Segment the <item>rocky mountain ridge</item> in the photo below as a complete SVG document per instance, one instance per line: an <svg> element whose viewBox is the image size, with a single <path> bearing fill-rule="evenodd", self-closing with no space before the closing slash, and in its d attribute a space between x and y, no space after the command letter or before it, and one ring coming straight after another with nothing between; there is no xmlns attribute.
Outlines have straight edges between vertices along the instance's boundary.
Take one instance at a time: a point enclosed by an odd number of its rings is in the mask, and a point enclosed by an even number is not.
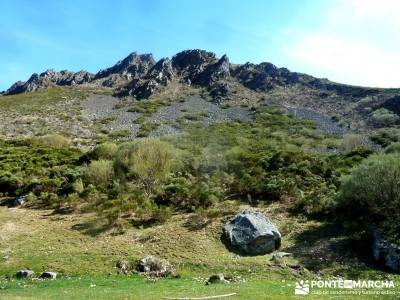
<svg viewBox="0 0 400 300"><path fill-rule="evenodd" d="M211 91L218 87L225 91L220 96L227 95L228 89L225 80L231 79L250 89L257 91L268 91L276 87L296 85L321 90L333 91L344 96L361 96L379 93L383 89L358 87L335 83L325 79L321 79L308 75L290 71L285 68L279 68L270 63L264 62L259 64L247 63L240 65L231 64L227 54L218 59L215 53L203 50L195 49L180 52L171 58L163 58L156 62L152 54L140 54L133 52L113 66L102 70L95 74L84 71L72 72L66 70L58 72L51 69L39 74L34 74L25 82L19 81L12 85L4 94L9 95L33 91L55 85L72 85L92 83L117 89L116 94L123 96L133 96L139 98L148 98L158 86L167 86L173 78L177 78L189 85L193 84L204 87Z"/></svg>
<svg viewBox="0 0 400 300"><path fill-rule="evenodd" d="M187 87L198 87L204 89L215 103L232 102L238 99L244 94L251 94L257 98L250 106L255 104L277 103L286 107L306 108L339 119L345 119L356 127L370 126L377 127L400 125L400 89L388 89L361 87L342 84L277 67L271 63L265 62L258 64L251 63L239 64L232 64L226 54L219 58L215 53L203 50L195 49L182 51L170 58L163 58L156 61L152 54L139 54L134 52L110 67L102 70L95 74L84 71L77 72L48 70L40 74L34 74L25 82L16 82L2 95L11 95L35 91L53 86L69 86L84 85L104 87L110 88L115 96L122 97L129 97L139 100L149 98L158 91L168 90L172 83L178 83ZM250 102L243 101L231 105L248 105Z"/></svg>

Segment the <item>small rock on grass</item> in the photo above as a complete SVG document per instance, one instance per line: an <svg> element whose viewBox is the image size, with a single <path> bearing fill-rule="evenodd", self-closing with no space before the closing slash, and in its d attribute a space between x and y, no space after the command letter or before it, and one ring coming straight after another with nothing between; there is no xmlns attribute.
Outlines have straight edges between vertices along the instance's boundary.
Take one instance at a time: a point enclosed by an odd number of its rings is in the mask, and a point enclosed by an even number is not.
<svg viewBox="0 0 400 300"><path fill-rule="evenodd" d="M16 277L19 278L24 278L31 277L34 273L34 271L30 270L20 270L16 272Z"/></svg>
<svg viewBox="0 0 400 300"><path fill-rule="evenodd" d="M43 272L40 277L40 278L45 279L56 279L57 277L57 273L55 272Z"/></svg>
<svg viewBox="0 0 400 300"><path fill-rule="evenodd" d="M226 280L224 275L222 274L218 274L210 276L208 280L206 281L206 285L208 285L221 282L226 283L229 281L227 280Z"/></svg>

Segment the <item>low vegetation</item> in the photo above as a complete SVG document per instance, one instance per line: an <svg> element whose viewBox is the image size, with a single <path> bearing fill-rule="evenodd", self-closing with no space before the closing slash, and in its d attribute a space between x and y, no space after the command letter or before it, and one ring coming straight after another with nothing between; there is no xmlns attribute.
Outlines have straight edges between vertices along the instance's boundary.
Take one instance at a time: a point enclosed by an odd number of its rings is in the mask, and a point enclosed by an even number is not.
<svg viewBox="0 0 400 300"><path fill-rule="evenodd" d="M363 139L356 135L345 136L341 145L345 154L327 155L322 153L332 145L332 140L315 130L312 123L286 115L276 109L258 109L254 123L228 122L215 124L208 128L191 128L186 134L161 140L157 139L147 139L117 144L108 142L99 145L86 154L66 147L68 140L58 135L31 140L27 146L21 146L21 142L8 145L2 157L9 163L2 166L1 185L9 196L32 192L32 205L49 205L60 208L66 206L97 211L108 219L110 224L119 224L128 219L136 223L163 222L175 211L196 212L211 209L226 201L246 202L252 205L262 205L275 201L284 203L289 210L310 216L331 215L337 208L337 192L341 184L341 177L349 173L350 169L372 153ZM10 162L17 153L32 160L19 172L15 171L21 160ZM41 154L51 150L52 159ZM36 173L40 174L39 178L35 177Z"/></svg>

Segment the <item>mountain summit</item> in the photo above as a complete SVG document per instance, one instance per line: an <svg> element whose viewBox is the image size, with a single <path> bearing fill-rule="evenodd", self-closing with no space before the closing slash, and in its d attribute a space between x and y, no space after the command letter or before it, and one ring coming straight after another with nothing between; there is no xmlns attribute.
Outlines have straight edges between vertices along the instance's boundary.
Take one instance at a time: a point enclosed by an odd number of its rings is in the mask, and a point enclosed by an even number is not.
<svg viewBox="0 0 400 300"><path fill-rule="evenodd" d="M229 102L228 106L241 105L251 105L262 103L277 104L287 107L307 108L338 119L345 118L356 127L372 126L381 127L386 125L388 119L393 125L400 121L400 90L360 87L342 84L277 67L271 63L265 62L258 64L248 62L244 64L232 64L226 54L219 58L215 53L198 49L181 51L171 58L163 58L156 61L152 54L139 54L135 51L111 67L101 70L96 75L85 71L76 72L48 70L40 74L33 74L26 82L18 81L2 94L9 95L30 92L54 86L88 86L110 88L113 95L121 98L130 97L138 100L150 98L156 93L170 89L199 88L205 93L216 103ZM257 100L252 102L246 101L249 97Z"/></svg>

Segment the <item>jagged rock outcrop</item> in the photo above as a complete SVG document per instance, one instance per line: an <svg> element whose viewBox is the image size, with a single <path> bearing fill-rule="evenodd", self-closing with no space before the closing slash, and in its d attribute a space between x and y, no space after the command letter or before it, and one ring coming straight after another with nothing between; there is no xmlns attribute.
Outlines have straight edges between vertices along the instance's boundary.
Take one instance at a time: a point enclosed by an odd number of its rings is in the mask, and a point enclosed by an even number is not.
<svg viewBox="0 0 400 300"><path fill-rule="evenodd" d="M353 101L365 97L378 95L382 96L378 104L400 115L398 96L399 92L395 90L391 93L383 93L381 89L359 87L335 83L325 79L316 78L306 74L292 72L285 68L279 68L272 64L265 62L258 64L247 63L242 65L231 65L228 57L224 54L219 60L215 53L197 49L181 51L171 58L164 58L156 62L151 54L139 54L134 52L111 67L100 71L94 75L84 71L74 72L48 70L40 74L34 74L25 82L19 81L12 85L3 95L8 95L34 91L39 89L57 85L76 85L88 83L113 88L117 96L132 96L138 99L147 98L160 88L168 86L174 79L184 84L198 86L205 88L213 98L215 102L221 102L231 97L242 86L255 91L263 93L281 87L306 88L312 95L316 90L321 97L338 96Z"/></svg>
<svg viewBox="0 0 400 300"><path fill-rule="evenodd" d="M174 75L174 71L171 62L170 58L163 58L156 63L143 78L135 78L124 87L121 90L117 95L122 96L134 96L138 99L149 98L160 85L167 86L171 81Z"/></svg>
<svg viewBox="0 0 400 300"><path fill-rule="evenodd" d="M217 61L216 53L208 52L204 50L194 49L196 50L189 50L183 51L175 55L172 59L172 65L174 69L176 69L179 74L186 79L190 79L193 82L196 77L206 69L206 67L213 63Z"/></svg>
<svg viewBox="0 0 400 300"><path fill-rule="evenodd" d="M174 75L174 73L171 60L168 58L163 58L156 63L148 73L146 76L146 78L152 79L156 81L161 84L166 85L171 81Z"/></svg>
<svg viewBox="0 0 400 300"><path fill-rule="evenodd" d="M218 60L214 53L196 49L183 51L175 55L171 60L167 58L162 59L153 66L146 75L141 78L135 78L124 87L118 94L121 96L134 96L138 99L147 98L160 86L167 86L172 80L176 74L187 84L193 84L205 87L210 91L213 91L212 95L219 99L226 96L229 90L228 85L223 80L230 76L230 65L228 57L225 55Z"/></svg>
<svg viewBox="0 0 400 300"><path fill-rule="evenodd" d="M211 64L206 67L204 71L199 74L196 78L193 78L193 82L204 86L209 87L214 83L220 80L223 80L230 76L230 67L229 58L225 55L223 55L215 64Z"/></svg>
<svg viewBox="0 0 400 300"><path fill-rule="evenodd" d="M45 88L57 85L71 85L87 83L93 79L94 75L88 72L84 71L80 71L75 73L65 70L58 72L50 69L40 74L35 73L25 82L19 81L14 84L7 90L5 94L8 95L35 91L42 88Z"/></svg>
<svg viewBox="0 0 400 300"><path fill-rule="evenodd" d="M245 86L251 89L265 91L273 89L276 86L282 86L297 83L299 79L297 73L291 72L285 68L278 68L270 63L265 63L257 64L247 63L238 67L234 70L233 75L241 83Z"/></svg>
<svg viewBox="0 0 400 300"><path fill-rule="evenodd" d="M113 66L109 68L99 71L95 76L95 80L107 77L113 74L118 74L122 76L126 76L127 79L140 78L146 75L149 70L154 66L155 62L152 54L137 54L137 52L133 52L124 59L119 61Z"/></svg>

